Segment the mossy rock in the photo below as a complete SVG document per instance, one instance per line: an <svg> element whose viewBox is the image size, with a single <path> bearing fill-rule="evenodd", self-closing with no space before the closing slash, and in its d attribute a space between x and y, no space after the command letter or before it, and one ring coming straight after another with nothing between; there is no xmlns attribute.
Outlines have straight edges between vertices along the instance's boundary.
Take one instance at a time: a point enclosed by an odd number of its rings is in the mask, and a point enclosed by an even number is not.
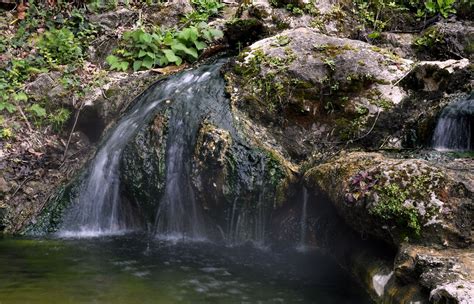
<svg viewBox="0 0 474 304"><path fill-rule="evenodd" d="M123 193L127 198L138 206L148 223L153 223L158 209L158 203L164 191L165 187L166 162L165 157L168 125L168 114L165 110L165 113L158 113L147 126L141 129L127 145L124 150L121 161L120 177L123 189Z"/></svg>
<svg viewBox="0 0 474 304"><path fill-rule="evenodd" d="M466 218L473 218L473 192L464 181L470 179L470 175L465 173L464 179L451 171L420 159L391 159L377 153L354 152L341 155L335 159L310 169L305 175L307 185L332 203L350 226L362 233L368 233L388 243L397 245L406 241L437 246L467 247L472 243L471 225L465 225Z"/></svg>

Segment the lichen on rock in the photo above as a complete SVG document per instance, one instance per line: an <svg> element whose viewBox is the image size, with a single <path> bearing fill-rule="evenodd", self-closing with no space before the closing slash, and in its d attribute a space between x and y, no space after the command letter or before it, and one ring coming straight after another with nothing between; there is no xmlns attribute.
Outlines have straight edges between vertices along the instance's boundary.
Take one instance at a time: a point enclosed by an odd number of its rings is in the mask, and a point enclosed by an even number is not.
<svg viewBox="0 0 474 304"><path fill-rule="evenodd" d="M469 227L464 226L462 219L466 206L472 205L472 192L466 189L464 182L450 174L443 168L438 167L423 160L413 160L392 159L376 153L355 152L341 155L333 160L315 167L307 172L305 177L309 185L321 191L334 205L340 213L354 229L377 237L391 244L399 244L406 241L437 246L464 247L469 246L472 241L472 233Z"/></svg>

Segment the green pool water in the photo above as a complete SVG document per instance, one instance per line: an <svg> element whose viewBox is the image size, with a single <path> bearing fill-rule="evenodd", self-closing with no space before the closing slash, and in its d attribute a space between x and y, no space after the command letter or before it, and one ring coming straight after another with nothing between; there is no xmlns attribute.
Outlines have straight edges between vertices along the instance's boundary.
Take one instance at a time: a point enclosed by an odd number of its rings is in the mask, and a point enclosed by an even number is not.
<svg viewBox="0 0 474 304"><path fill-rule="evenodd" d="M284 253L276 253L269 250L258 250L250 246L238 247L227 247L210 243L173 243L160 241L140 235L121 236L86 239L0 239L0 304L19 303L226 303L371 303L364 291L328 257L316 252L302 254L291 250Z"/></svg>

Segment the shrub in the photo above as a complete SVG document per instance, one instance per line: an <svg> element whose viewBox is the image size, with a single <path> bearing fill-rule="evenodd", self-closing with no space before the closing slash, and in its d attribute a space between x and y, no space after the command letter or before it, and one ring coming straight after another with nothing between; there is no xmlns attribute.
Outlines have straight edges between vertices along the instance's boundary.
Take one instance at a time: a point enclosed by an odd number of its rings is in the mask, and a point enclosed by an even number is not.
<svg viewBox="0 0 474 304"><path fill-rule="evenodd" d="M82 50L80 42L69 29L65 28L53 29L44 33L41 38L38 44L39 51L50 64L70 64L82 59Z"/></svg>

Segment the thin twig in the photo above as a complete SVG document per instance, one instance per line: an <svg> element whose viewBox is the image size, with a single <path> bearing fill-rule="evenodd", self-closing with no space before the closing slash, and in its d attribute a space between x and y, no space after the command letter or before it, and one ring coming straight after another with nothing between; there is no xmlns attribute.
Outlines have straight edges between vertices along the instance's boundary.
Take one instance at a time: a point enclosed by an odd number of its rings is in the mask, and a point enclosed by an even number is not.
<svg viewBox="0 0 474 304"><path fill-rule="evenodd" d="M410 70L409 70L399 79L394 83L391 85L395 86L397 85L411 73L418 65L418 63L415 63Z"/></svg>
<svg viewBox="0 0 474 304"><path fill-rule="evenodd" d="M33 133L33 130L28 120L21 107L19 106L21 105L17 105L17 107L28 128L31 133Z"/></svg>
<svg viewBox="0 0 474 304"><path fill-rule="evenodd" d="M25 183L31 179L33 178L31 176L27 176L29 177L26 177L23 181L16 189L12 195L10 199L13 199L18 191L22 188Z"/></svg>
<svg viewBox="0 0 474 304"><path fill-rule="evenodd" d="M78 120L80 113L85 103L83 101L80 106L76 113L74 123L68 138L62 160L62 162L63 164L66 159L66 158L69 146L72 138L72 134L74 133Z"/></svg>

